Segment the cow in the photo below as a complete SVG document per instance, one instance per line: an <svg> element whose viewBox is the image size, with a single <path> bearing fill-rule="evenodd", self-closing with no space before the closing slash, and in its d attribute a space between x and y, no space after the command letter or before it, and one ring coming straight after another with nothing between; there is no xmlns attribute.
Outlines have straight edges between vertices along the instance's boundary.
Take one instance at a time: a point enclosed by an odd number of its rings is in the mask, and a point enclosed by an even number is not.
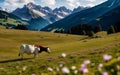
<svg viewBox="0 0 120 75"><path fill-rule="evenodd" d="M39 56L38 55L38 54L44 51L45 52L50 53L50 48L41 46L39 45L31 45L27 44L23 44L20 46L20 50L19 57L20 55L23 60L23 57L24 53L29 54L34 54L34 58Z"/></svg>

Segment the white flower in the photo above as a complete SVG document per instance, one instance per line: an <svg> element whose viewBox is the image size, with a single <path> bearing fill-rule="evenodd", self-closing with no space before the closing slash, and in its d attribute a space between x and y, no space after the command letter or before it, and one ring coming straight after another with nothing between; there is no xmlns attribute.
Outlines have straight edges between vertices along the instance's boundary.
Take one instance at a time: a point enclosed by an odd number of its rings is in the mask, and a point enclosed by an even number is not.
<svg viewBox="0 0 120 75"><path fill-rule="evenodd" d="M48 71L53 72L53 68L49 67L48 66Z"/></svg>
<svg viewBox="0 0 120 75"><path fill-rule="evenodd" d="M64 53L63 52L61 56L64 58L66 57L66 54Z"/></svg>
<svg viewBox="0 0 120 75"><path fill-rule="evenodd" d="M59 64L59 67L63 67L63 64Z"/></svg>
<svg viewBox="0 0 120 75"><path fill-rule="evenodd" d="M83 63L86 65L90 64L90 60L85 60Z"/></svg>
<svg viewBox="0 0 120 75"><path fill-rule="evenodd" d="M77 74L78 72L78 70L74 70L74 74Z"/></svg>
<svg viewBox="0 0 120 75"><path fill-rule="evenodd" d="M118 70L120 70L120 66L118 65L116 66Z"/></svg>
<svg viewBox="0 0 120 75"><path fill-rule="evenodd" d="M62 69L62 73L67 74L71 73L70 72L70 71L67 67L63 67Z"/></svg>
<svg viewBox="0 0 120 75"><path fill-rule="evenodd" d="M25 66L21 69L23 69L24 72L27 68L27 66Z"/></svg>
<svg viewBox="0 0 120 75"><path fill-rule="evenodd" d="M62 62L58 62L59 67L62 67L66 64L63 60Z"/></svg>
<svg viewBox="0 0 120 75"><path fill-rule="evenodd" d="M76 66L71 66L71 69L74 70L76 69Z"/></svg>
<svg viewBox="0 0 120 75"><path fill-rule="evenodd" d="M104 61L108 61L113 58L112 57L111 55L106 55L108 54L104 55L103 56Z"/></svg>

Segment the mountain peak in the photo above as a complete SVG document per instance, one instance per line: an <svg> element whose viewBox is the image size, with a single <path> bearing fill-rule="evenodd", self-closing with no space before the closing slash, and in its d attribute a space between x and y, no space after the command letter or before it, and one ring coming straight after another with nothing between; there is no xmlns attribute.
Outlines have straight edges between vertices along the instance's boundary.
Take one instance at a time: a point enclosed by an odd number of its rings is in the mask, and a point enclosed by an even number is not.
<svg viewBox="0 0 120 75"><path fill-rule="evenodd" d="M60 29L64 29L62 30L66 31L72 28L73 27L77 26L78 25L85 24L89 24L93 26L100 25L105 28L103 30L107 29L107 26L112 25L115 23L116 23L116 21L120 20L119 14L120 8L120 0L109 0L107 1L106 1L98 5L97 5L94 7L81 11L74 13L70 15L59 21L55 22L52 24L44 28L43 30L47 31L51 31L55 29L59 31ZM79 6L78 8L80 8ZM118 9L115 9L116 8Z"/></svg>
<svg viewBox="0 0 120 75"><path fill-rule="evenodd" d="M35 8L37 6L39 5L37 5L32 2L31 2L26 5L25 6L30 9Z"/></svg>
<svg viewBox="0 0 120 75"><path fill-rule="evenodd" d="M52 11L61 11L62 12L63 11L67 12L71 12L71 10L66 8L65 6L60 6L62 7L56 8Z"/></svg>
<svg viewBox="0 0 120 75"><path fill-rule="evenodd" d="M28 6L32 6L36 5L32 2L31 2L26 5Z"/></svg>
<svg viewBox="0 0 120 75"><path fill-rule="evenodd" d="M88 7L78 6L78 7L73 9L73 13L74 13L87 9L91 7Z"/></svg>

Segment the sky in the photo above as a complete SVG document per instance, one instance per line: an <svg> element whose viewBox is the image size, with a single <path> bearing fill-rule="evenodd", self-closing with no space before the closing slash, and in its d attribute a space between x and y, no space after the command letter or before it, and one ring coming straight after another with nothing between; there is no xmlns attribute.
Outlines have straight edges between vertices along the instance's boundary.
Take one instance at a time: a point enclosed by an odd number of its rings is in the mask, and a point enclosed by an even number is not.
<svg viewBox="0 0 120 75"><path fill-rule="evenodd" d="M30 2L32 2L38 5L40 5L44 7L44 6L48 6L52 8L53 9L57 7L64 6L72 10L73 9L78 7L79 6L85 6L83 7L90 6L91 7L99 4L108 0L0 0L0 7L5 8L12 10L14 10L19 7L20 8L24 6L26 4Z"/></svg>

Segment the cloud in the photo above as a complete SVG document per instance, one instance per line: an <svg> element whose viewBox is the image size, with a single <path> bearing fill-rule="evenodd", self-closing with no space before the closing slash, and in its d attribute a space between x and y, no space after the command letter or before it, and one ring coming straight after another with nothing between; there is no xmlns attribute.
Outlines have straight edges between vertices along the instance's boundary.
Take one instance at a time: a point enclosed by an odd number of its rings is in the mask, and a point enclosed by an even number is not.
<svg viewBox="0 0 120 75"><path fill-rule="evenodd" d="M90 7L96 6L93 4L88 4L85 6Z"/></svg>
<svg viewBox="0 0 120 75"><path fill-rule="evenodd" d="M5 0L4 2L4 6L17 7L15 6L19 7L30 2L36 3L35 2L34 0Z"/></svg>
<svg viewBox="0 0 120 75"><path fill-rule="evenodd" d="M66 0L69 6L72 7L80 6L80 2L77 0Z"/></svg>
<svg viewBox="0 0 120 75"><path fill-rule="evenodd" d="M41 3L43 3L47 5L55 5L56 1L54 0L41 0Z"/></svg>
<svg viewBox="0 0 120 75"><path fill-rule="evenodd" d="M95 2L97 0L87 0L85 1L91 2Z"/></svg>

